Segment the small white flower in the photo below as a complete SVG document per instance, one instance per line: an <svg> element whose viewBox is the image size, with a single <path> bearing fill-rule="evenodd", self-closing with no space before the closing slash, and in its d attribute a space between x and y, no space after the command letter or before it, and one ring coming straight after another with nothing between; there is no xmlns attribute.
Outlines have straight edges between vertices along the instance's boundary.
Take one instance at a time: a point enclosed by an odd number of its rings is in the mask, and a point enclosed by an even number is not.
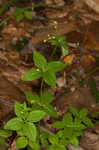
<svg viewBox="0 0 99 150"><path fill-rule="evenodd" d="M54 24L57 25L59 23L56 21L54 21Z"/></svg>
<svg viewBox="0 0 99 150"><path fill-rule="evenodd" d="M42 41L45 43L48 41L46 40Z"/></svg>

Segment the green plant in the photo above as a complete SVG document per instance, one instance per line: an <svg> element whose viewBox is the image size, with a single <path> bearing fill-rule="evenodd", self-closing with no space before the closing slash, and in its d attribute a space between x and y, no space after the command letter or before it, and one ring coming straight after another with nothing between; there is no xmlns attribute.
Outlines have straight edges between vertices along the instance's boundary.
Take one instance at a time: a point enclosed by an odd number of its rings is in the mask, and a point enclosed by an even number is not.
<svg viewBox="0 0 99 150"><path fill-rule="evenodd" d="M56 111L52 106L50 103L52 102L53 98L51 94L47 92L40 95L40 97L33 93L29 92L25 92L26 97L29 103L31 104L32 110L41 110L45 112L50 115L50 116L55 117L57 118L58 116Z"/></svg>
<svg viewBox="0 0 99 150"><path fill-rule="evenodd" d="M37 68L38 69L32 69L27 73L26 73L22 79L22 80L26 81L30 81L35 80L42 77L42 82L41 87L43 83L44 80L48 85L49 85L54 88L56 87L56 79L55 72L57 72L63 69L65 69L63 68L67 65L59 61L52 61L47 63L47 62L44 56L42 55L38 52L34 51L33 57L34 63Z"/></svg>
<svg viewBox="0 0 99 150"><path fill-rule="evenodd" d="M57 36L58 32L58 24L55 20L54 25L54 27L56 31L56 35L50 34L48 36L48 40L44 40L44 42L51 41L51 44L54 48L52 53L50 57L50 59L54 56L59 46L61 47L62 53L62 58L68 55L69 53L68 47L66 41L66 37L64 36L57 37L59 36Z"/></svg>
<svg viewBox="0 0 99 150"><path fill-rule="evenodd" d="M40 96L37 95L37 94L26 91L25 94L29 105L27 105L25 101L22 105L18 102L15 103L14 109L16 116L16 117L8 121L5 125L1 135L0 136L6 131L6 132L10 133L10 131L8 130L16 131L17 135L16 144L16 148L21 149L26 147L30 150L40 150L40 146L41 144L49 150L66 150L67 145L71 143L75 145L76 146L78 146L78 137L82 135L82 131L86 128L89 127L93 127L93 124L91 120L87 117L88 111L87 109L83 109L78 112L78 110L72 107L70 107L70 112L71 110L72 114L68 112L63 117L62 121L58 121L52 124L52 127L57 128L58 131L56 133L52 133L47 130L47 132L41 132L40 127L40 120L42 120L45 115L48 114L53 117L58 118L57 112L56 111L50 103L52 102L53 98L53 97L50 92L43 93L42 91L43 81L52 87L56 87L56 79L55 72L59 71L64 68L67 65L59 61L55 61L47 62L44 56L39 53L40 52L34 51L33 56L34 63L37 68L33 69L31 69L28 73L27 72L21 80L30 81L41 78L42 77L41 87ZM8 136L4 137L5 133L2 137L4 138ZM11 136L11 134L8 135Z"/></svg>
<svg viewBox="0 0 99 150"><path fill-rule="evenodd" d="M72 107L70 107L70 112L71 110L72 114L68 112L64 115L62 121L58 121L52 124L52 127L60 129L55 133L57 134L49 134L45 132L42 132L41 135L41 141L43 146L48 148L48 150L66 150L66 148L68 144L72 144L77 147L79 144L78 137L82 135L82 131L86 128L88 127L92 127L94 126L91 120L87 117L88 111L88 110L84 108L79 111L81 112L78 112L78 110Z"/></svg>
<svg viewBox="0 0 99 150"><path fill-rule="evenodd" d="M57 118L58 116L56 110L54 110L54 109L51 104L50 104L53 99L52 95L49 93L42 93L42 84L41 86L41 92L40 97L33 93L29 92L25 92L26 97L28 101L31 105L31 107L28 107L26 103L24 101L24 104L21 104L17 102L15 104L14 110L17 117L14 118L10 120L5 124L4 129L9 130L16 131L18 137L16 141L16 147L21 149L27 146L28 146L35 150L40 149L40 147L38 139L39 128L34 124L38 122L46 115L44 114L48 114L52 116ZM59 61L55 61L47 63L47 62L44 56L43 56L38 52L35 51L33 57L34 63L36 67L39 67L36 69L31 69L22 79L27 81L31 81L37 79L41 77L43 78L42 81L44 80L47 83L53 87L57 86L56 85L56 77L54 73L55 72L59 71L65 67L66 65ZM38 123L39 125L41 124L39 123Z"/></svg>
<svg viewBox="0 0 99 150"><path fill-rule="evenodd" d="M61 46L62 52L62 57L63 57L69 54L69 52L66 42L66 37L65 36L57 37L53 35L49 34L51 35L48 35L48 39L51 40L52 40L51 45L54 46L53 53L52 51L51 57L53 57L56 52L58 47Z"/></svg>
<svg viewBox="0 0 99 150"><path fill-rule="evenodd" d="M16 116L16 117L10 120L5 124L4 129L9 130L16 131L18 138L16 140L16 148L20 149L23 148L24 148L29 145L31 147L35 145L39 147L39 143L37 141L37 137L38 133L37 128L35 124L35 122L39 122L45 115L46 113L42 110L32 110L32 108L26 106L28 105L24 102L24 104L21 104L17 102L16 101L14 109ZM36 150L35 147L33 148Z"/></svg>
<svg viewBox="0 0 99 150"><path fill-rule="evenodd" d="M6 143L5 139L11 136L13 134L9 131L5 130L1 129L3 130L0 129L0 145L3 149L4 148L6 147Z"/></svg>

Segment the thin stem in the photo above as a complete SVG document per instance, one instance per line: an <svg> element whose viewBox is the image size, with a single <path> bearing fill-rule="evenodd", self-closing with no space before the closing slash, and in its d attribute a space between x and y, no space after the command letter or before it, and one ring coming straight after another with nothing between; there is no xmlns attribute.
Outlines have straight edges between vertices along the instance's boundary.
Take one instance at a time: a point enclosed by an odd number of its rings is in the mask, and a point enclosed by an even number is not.
<svg viewBox="0 0 99 150"><path fill-rule="evenodd" d="M43 83L44 80L42 78L41 84L40 93L42 96L42 91L43 85L44 81Z"/></svg>
<svg viewBox="0 0 99 150"><path fill-rule="evenodd" d="M57 48L57 46L54 47L56 48L54 48L52 53L50 57L50 61L51 60L56 52Z"/></svg>

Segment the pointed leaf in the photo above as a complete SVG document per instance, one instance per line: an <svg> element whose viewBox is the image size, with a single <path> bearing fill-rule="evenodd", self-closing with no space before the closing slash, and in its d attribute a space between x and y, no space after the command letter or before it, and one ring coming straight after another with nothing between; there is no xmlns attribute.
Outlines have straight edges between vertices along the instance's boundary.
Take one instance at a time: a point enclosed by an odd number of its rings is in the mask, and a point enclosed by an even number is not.
<svg viewBox="0 0 99 150"><path fill-rule="evenodd" d="M26 18L30 20L32 20L33 17L32 12L33 11L25 11L24 13Z"/></svg>
<svg viewBox="0 0 99 150"><path fill-rule="evenodd" d="M71 106L70 108L69 106L69 108L73 115L77 117L78 115L79 117L79 113L77 109Z"/></svg>
<svg viewBox="0 0 99 150"><path fill-rule="evenodd" d="M39 71L41 70L36 69L38 70L32 69L30 71L26 73L22 79L22 80L27 81L32 81L37 79L41 77L42 76L42 72Z"/></svg>
<svg viewBox="0 0 99 150"><path fill-rule="evenodd" d="M25 135L26 136L32 141L36 141L37 134L37 130L35 125L33 123L27 122L26 122L23 127L23 132Z"/></svg>
<svg viewBox="0 0 99 150"><path fill-rule="evenodd" d="M65 126L63 121L58 121L54 123L53 122L52 127L57 128L64 128L64 126Z"/></svg>
<svg viewBox="0 0 99 150"><path fill-rule="evenodd" d="M78 147L79 143L78 139L75 137L73 137L70 141L71 145L72 144L76 147Z"/></svg>
<svg viewBox="0 0 99 150"><path fill-rule="evenodd" d="M65 68L66 64L63 63L59 61L51 61L53 62L49 62L48 65L48 70L51 70L53 72L57 72Z"/></svg>
<svg viewBox="0 0 99 150"><path fill-rule="evenodd" d="M88 109L84 108L80 110L79 115L80 119L84 119L87 115L88 113Z"/></svg>
<svg viewBox="0 0 99 150"><path fill-rule="evenodd" d="M66 147L63 145L58 145L60 144L57 145L53 145L49 146L48 150L66 150Z"/></svg>
<svg viewBox="0 0 99 150"><path fill-rule="evenodd" d="M63 121L66 125L67 124L71 125L73 123L73 119L71 114L70 113L66 113L63 117Z"/></svg>
<svg viewBox="0 0 99 150"><path fill-rule="evenodd" d="M94 127L94 125L92 121L90 121L92 120L87 117L86 116L84 120L83 118L83 123L88 127Z"/></svg>
<svg viewBox="0 0 99 150"><path fill-rule="evenodd" d="M59 142L58 136L54 135L49 135L48 139L51 144L58 144Z"/></svg>
<svg viewBox="0 0 99 150"><path fill-rule="evenodd" d="M29 146L34 150L40 150L40 145L38 141L32 142L34 141L29 140Z"/></svg>
<svg viewBox="0 0 99 150"><path fill-rule="evenodd" d="M53 97L51 93L47 92L43 94L42 94L40 98L42 104L43 103L51 103L51 102L53 99Z"/></svg>
<svg viewBox="0 0 99 150"><path fill-rule="evenodd" d="M23 120L22 120L19 118L14 118L10 120L5 124L4 129L12 130L16 130L16 131L21 129L24 124Z"/></svg>
<svg viewBox="0 0 99 150"><path fill-rule="evenodd" d="M56 78L55 74L49 71L43 73L43 78L45 82L49 85L54 88L56 87Z"/></svg>
<svg viewBox="0 0 99 150"><path fill-rule="evenodd" d="M20 103L16 101L14 108L15 113L18 117L22 117L23 115L23 104L20 104Z"/></svg>
<svg viewBox="0 0 99 150"><path fill-rule="evenodd" d="M52 105L48 104L43 104L42 106L45 112L52 116L56 118L58 117L56 110L54 109Z"/></svg>
<svg viewBox="0 0 99 150"><path fill-rule="evenodd" d="M41 71L45 71L47 68L47 62L44 56L42 55L38 52L34 51L33 58L35 66L41 69L43 70Z"/></svg>
<svg viewBox="0 0 99 150"><path fill-rule="evenodd" d="M41 120L45 115L46 113L44 111L38 110L33 110L35 111L31 111L28 116L27 120L30 122L37 122Z"/></svg>
<svg viewBox="0 0 99 150"><path fill-rule="evenodd" d="M32 104L40 101L39 96L38 98L37 94L26 91L24 92L26 96L26 99Z"/></svg>
<svg viewBox="0 0 99 150"><path fill-rule="evenodd" d="M12 133L6 130L0 130L0 137L1 137L7 138L12 135Z"/></svg>
<svg viewBox="0 0 99 150"><path fill-rule="evenodd" d="M28 142L26 137L19 137L16 141L16 148L18 149L25 148L27 146Z"/></svg>

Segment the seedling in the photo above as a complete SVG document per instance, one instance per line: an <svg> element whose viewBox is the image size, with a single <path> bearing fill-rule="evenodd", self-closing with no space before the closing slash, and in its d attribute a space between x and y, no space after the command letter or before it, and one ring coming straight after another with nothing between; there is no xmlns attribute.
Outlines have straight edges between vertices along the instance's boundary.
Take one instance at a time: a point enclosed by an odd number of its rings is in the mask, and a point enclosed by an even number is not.
<svg viewBox="0 0 99 150"><path fill-rule="evenodd" d="M68 55L69 53L68 47L66 41L66 37L64 36L57 37L59 36L57 36L58 32L58 24L55 20L54 25L54 27L56 31L56 35L52 34L49 34L48 36L48 40L44 40L44 42L51 41L51 45L54 46L53 52L52 53L50 59L52 59L52 58L55 54L57 50L58 47L61 47L62 53L62 58Z"/></svg>
<svg viewBox="0 0 99 150"><path fill-rule="evenodd" d="M45 132L42 132L41 135L41 141L43 146L48 148L48 150L67 150L67 148L66 148L68 144L73 144L76 148L79 144L78 137L82 135L82 131L88 127L92 127L94 126L91 120L87 117L88 111L88 110L84 108L85 109L80 110L80 112L78 112L78 110L72 107L70 107L70 112L71 110L72 114L70 113L69 112L64 115L62 121L58 121L52 124L52 127L60 129L55 133L57 134L49 134ZM73 117L72 115L73 113Z"/></svg>
<svg viewBox="0 0 99 150"><path fill-rule="evenodd" d="M42 110L33 110L29 107L27 107L27 105L24 101L24 104L21 104L17 102L16 101L14 109L16 116L16 117L10 120L5 124L4 129L9 130L16 131L18 137L16 141L16 148L20 149L23 148L24 148L29 145L31 148L32 146L31 147L32 143L34 146L34 144L37 140L37 134L38 136L37 130L37 126L36 128L35 122L39 122L45 115L46 113Z"/></svg>
<svg viewBox="0 0 99 150"><path fill-rule="evenodd" d="M5 142L4 139L12 135L10 131L16 131L17 135L16 140L16 148L19 149L28 148L28 150L40 150L40 146L41 144L49 150L66 150L68 144L72 144L76 146L78 146L79 142L78 141L78 137L82 135L82 131L86 128L89 127L93 127L93 124L91 120L87 117L88 111L88 110L84 108L79 113L75 108L71 107L70 108L71 113L67 112L63 117L62 121L58 121L52 124L52 127L57 128L57 132L55 133L47 132L41 132L40 129L40 120L42 120L46 114L47 114L53 117L58 118L57 112L56 111L50 103L52 102L53 98L52 94L48 92L44 93L42 89L43 85L43 81L44 82L53 88L57 87L56 86L56 79L55 72L57 72L65 68L66 64L63 63L59 61L55 61L47 62L46 58L43 55L36 51L33 52L33 57L35 68L31 69L28 73L26 73L22 79L22 80L27 81L32 81L37 79L42 78L40 93L39 97L37 94L26 91L25 93L28 103L28 105L25 101L22 105L18 102L15 103L14 110L16 117L10 120L5 124L4 128L5 129L0 131L0 143L5 146Z"/></svg>
<svg viewBox="0 0 99 150"><path fill-rule="evenodd" d="M42 91L40 97L37 95L33 93L27 92L25 92L26 97L28 101L31 105L31 107L28 107L26 103L24 101L24 104L21 104L17 102L15 104L14 110L17 117L14 118L8 121L4 127L4 129L9 130L16 131L18 137L16 141L16 147L22 149L20 148L24 148L28 146L35 150L40 149L40 147L39 142L37 138L38 136L39 130L36 126L35 123L39 122L46 114L48 114L52 116L57 118L58 116L56 110L54 110L54 109L51 104L50 104L53 99L52 95L49 93L42 93ZM22 79L26 81L31 81L39 78L42 77L44 81L53 87L57 86L56 85L56 77L54 73L55 72L59 71L65 67L66 65L59 61L55 61L47 63L47 62L44 56L43 56L38 52L35 51L33 57L34 63L37 68L38 69L31 69ZM42 88L40 89L42 90Z"/></svg>
<svg viewBox="0 0 99 150"><path fill-rule="evenodd" d="M42 82L45 81L45 83L46 83L52 87L55 88L56 86L56 79L55 72L57 72L65 68L66 64L63 63L59 61L52 61L47 63L47 61L43 55L42 55L38 52L34 51L33 57L34 63L37 68L38 69L32 69L26 74L24 76L22 79L22 80L27 81L32 81L38 79L42 77Z"/></svg>

